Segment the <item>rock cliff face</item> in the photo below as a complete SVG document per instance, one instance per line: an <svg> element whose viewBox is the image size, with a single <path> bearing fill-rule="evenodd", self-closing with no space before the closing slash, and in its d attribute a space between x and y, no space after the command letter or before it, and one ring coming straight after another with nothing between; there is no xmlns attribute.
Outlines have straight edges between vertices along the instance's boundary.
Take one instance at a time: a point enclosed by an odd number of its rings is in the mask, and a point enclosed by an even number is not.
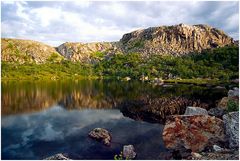
<svg viewBox="0 0 240 161"><path fill-rule="evenodd" d="M150 56L151 54L170 55L179 56L194 52L199 52L205 49L219 47L232 44L237 44L232 38L228 36L222 31L206 25L193 25L193 26L182 24L171 26L151 27L151 28L134 31L130 33L124 34L121 40L117 42L107 42L85 43L77 43L67 42L55 48L35 41L12 39L2 39L2 61L16 62L30 62L43 63L50 57L52 53L57 53L57 55L62 56L69 60L87 63L95 63L105 58L107 58L119 52L127 54L135 52L139 53L143 56Z"/></svg>
<svg viewBox="0 0 240 161"><path fill-rule="evenodd" d="M193 25L193 26L182 24L173 26L169 26L153 27L146 29L134 31L130 33L125 34L120 41L122 46L122 50L127 53L132 52L138 52L146 55L153 54L161 54L161 55L165 54L169 55L170 54L175 56L187 54L193 52L199 52L205 49L211 48L220 47L227 45L233 44L234 42L232 38L228 36L222 31L207 25Z"/></svg>
<svg viewBox="0 0 240 161"><path fill-rule="evenodd" d="M70 60L75 62L78 61L82 62L93 63L104 58L105 57L115 53L118 49L117 47L117 43L113 42L106 42L88 43L75 43L67 42L57 47L57 51L66 58Z"/></svg>
<svg viewBox="0 0 240 161"><path fill-rule="evenodd" d="M22 63L29 62L42 63L46 62L46 60L50 58L52 54L54 54L60 58L63 57L55 50L56 49L52 47L43 43L38 42L30 40L12 39L1 38L1 53L2 51L1 59L2 61L13 62L17 62Z"/></svg>

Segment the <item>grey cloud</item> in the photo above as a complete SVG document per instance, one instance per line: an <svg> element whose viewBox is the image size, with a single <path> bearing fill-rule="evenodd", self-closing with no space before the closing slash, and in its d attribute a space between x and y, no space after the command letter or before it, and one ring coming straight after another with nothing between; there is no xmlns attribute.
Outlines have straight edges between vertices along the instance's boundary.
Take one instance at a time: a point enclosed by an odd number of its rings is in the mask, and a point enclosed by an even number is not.
<svg viewBox="0 0 240 161"><path fill-rule="evenodd" d="M25 3L15 2L14 4L10 4L2 2L1 9L2 13L2 17L1 21L2 25L2 37L11 37L31 39L42 41L55 45L60 45L56 43L67 41L79 41L83 42L96 41L118 41L125 32L129 32L135 29L164 25L172 25L181 23L192 24L207 24L221 29L238 40L238 22L239 24L238 15L238 2L225 2L209 1L195 2L191 1L187 2L176 2L172 1L168 2L158 1L151 2L145 1L129 1L116 2L112 1L104 2L93 2L65 1L56 2L52 1L30 1ZM44 15L44 9L48 11L53 10L48 14ZM20 4L21 10L18 10ZM9 29L5 27L10 26Z"/></svg>

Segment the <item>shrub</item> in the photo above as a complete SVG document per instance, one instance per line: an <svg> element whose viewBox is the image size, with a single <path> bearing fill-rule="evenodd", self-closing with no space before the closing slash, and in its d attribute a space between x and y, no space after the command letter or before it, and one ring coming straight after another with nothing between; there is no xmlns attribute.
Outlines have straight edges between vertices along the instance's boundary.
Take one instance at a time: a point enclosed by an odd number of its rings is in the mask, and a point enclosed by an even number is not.
<svg viewBox="0 0 240 161"><path fill-rule="evenodd" d="M239 109L239 108L238 104L234 101L233 100L229 100L227 104L227 111L229 112L238 111Z"/></svg>

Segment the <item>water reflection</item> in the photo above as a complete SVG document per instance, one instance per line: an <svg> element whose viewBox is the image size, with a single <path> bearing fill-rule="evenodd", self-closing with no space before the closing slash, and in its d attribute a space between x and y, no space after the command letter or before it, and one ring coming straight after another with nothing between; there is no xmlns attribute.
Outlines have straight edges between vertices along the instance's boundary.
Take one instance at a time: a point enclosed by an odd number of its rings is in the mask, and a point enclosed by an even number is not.
<svg viewBox="0 0 240 161"><path fill-rule="evenodd" d="M2 103L2 128L2 159L42 159L57 153L67 153L71 159L111 159L122 150L122 146L128 144L133 144L138 154L136 159L164 159L160 152L166 152L161 136L164 124L155 124L136 120L140 120L149 121L147 113L144 108L147 108L160 114L153 117L163 118L168 114L179 113L185 109L181 108L192 101L196 100L214 107L215 101L226 95L227 90L214 89L203 87L187 85L175 85L171 87L154 86L150 84L138 82L134 82L96 81L83 80L81 81L25 82L2 82L2 95L1 99ZM111 147L107 147L87 137L89 131L97 127L101 127L109 130L113 138ZM177 106L171 106L160 101L167 99L169 103L176 101L175 97L184 100L182 104L177 103ZM135 101L141 106L125 106L122 108L123 103ZM148 102L143 102L145 105L138 103L146 98L149 98ZM147 104L152 101L156 100L157 104Z"/></svg>
<svg viewBox="0 0 240 161"><path fill-rule="evenodd" d="M153 86L147 83L135 82L125 83L127 82L103 81L93 81L84 80L80 81L51 82L2 82L2 115L37 112L55 105L60 105L67 109L84 109L88 108L97 109L109 109L116 108L118 104L125 100L137 99L139 98L148 96L153 98L156 97L167 97L180 96L189 99L198 99L213 106L215 105L215 101L219 99L226 94L227 90L212 89L204 87L185 85L175 85L172 87L165 88L160 86Z"/></svg>

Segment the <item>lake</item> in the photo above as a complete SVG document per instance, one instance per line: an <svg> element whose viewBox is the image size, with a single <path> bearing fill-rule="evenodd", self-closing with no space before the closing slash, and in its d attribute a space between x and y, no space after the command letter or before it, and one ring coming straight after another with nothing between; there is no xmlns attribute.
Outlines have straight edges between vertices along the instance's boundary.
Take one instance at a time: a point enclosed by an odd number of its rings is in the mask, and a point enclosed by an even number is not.
<svg viewBox="0 0 240 161"><path fill-rule="evenodd" d="M164 159L164 154L168 152L163 143L162 138L162 131L164 126L164 122L156 122L140 117L137 120L133 113L127 115L122 109L122 103L126 101L137 100L144 97L153 98L162 98L183 97L190 100L198 100L209 105L209 108L214 107L217 101L227 94L227 89L220 89L209 87L179 84L173 84L170 86L163 86L155 85L145 82L134 81L126 82L106 80L81 80L77 81L6 81L2 82L1 108L2 151L1 153L2 159L43 159L57 153L63 153L73 159L114 159L114 155L119 154L124 145L133 144L138 155L136 159ZM105 146L101 143L94 140L88 137L88 132L97 127L105 128L112 134L112 142L110 147ZM170 107L161 107L165 109Z"/></svg>

